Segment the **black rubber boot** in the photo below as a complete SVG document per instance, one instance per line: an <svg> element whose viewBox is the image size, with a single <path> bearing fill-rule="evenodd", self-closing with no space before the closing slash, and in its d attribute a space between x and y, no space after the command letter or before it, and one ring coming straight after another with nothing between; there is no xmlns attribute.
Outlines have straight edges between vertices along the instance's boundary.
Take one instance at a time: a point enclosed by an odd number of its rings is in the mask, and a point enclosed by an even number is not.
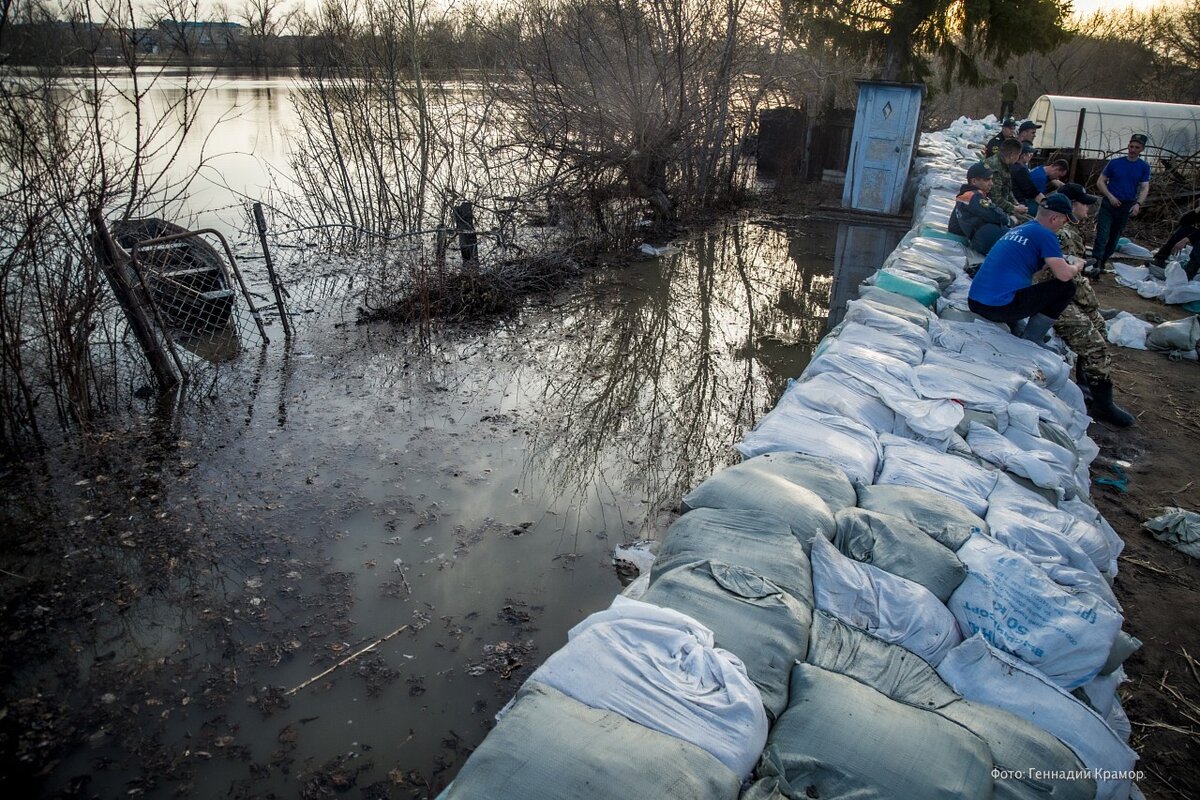
<svg viewBox="0 0 1200 800"><path fill-rule="evenodd" d="M1083 359L1077 358L1075 366L1075 381L1081 390L1086 404L1091 403L1093 398L1090 385L1083 366Z"/></svg>
<svg viewBox="0 0 1200 800"><path fill-rule="evenodd" d="M1135 422L1135 418L1130 414L1115 404L1113 398L1113 385L1111 381L1097 381L1092 384L1092 401L1089 409L1094 419L1108 422L1119 427L1131 427Z"/></svg>

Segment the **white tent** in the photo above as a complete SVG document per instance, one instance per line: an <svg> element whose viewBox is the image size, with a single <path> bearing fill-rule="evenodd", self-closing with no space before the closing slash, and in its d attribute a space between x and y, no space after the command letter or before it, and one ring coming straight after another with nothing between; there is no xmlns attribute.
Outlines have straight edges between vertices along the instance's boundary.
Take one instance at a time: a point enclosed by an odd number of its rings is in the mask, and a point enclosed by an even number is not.
<svg viewBox="0 0 1200 800"><path fill-rule="evenodd" d="M1200 150L1200 106L1169 103L1158 103L1102 98L1044 95L1035 100L1028 118L1041 125L1034 142L1035 146L1046 152L1074 147L1081 109L1085 110L1080 146L1081 150L1100 155L1124 150L1132 133L1146 133L1149 138L1148 159L1163 155L1158 149L1181 155L1192 155Z"/></svg>

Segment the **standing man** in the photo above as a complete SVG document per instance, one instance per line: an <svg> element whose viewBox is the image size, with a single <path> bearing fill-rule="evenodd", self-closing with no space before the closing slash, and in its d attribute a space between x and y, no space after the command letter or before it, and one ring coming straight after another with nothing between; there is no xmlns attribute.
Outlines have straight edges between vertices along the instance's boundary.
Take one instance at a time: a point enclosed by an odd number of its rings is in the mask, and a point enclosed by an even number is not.
<svg viewBox="0 0 1200 800"><path fill-rule="evenodd" d="M1131 136L1126 155L1110 160L1097 180L1097 189L1103 197L1097 219L1096 233L1092 254L1096 262L1095 269L1101 270L1112 255L1130 217L1137 216L1149 191L1150 175L1150 165L1140 158L1147 142L1146 134L1137 133Z"/></svg>
<svg viewBox="0 0 1200 800"><path fill-rule="evenodd" d="M1001 103L1000 112L998 116L1002 119L1007 116L1011 116L1014 112L1015 103L1018 96L1018 86L1014 80L1014 76L1010 75L1005 83L1000 86L1000 95Z"/></svg>
<svg viewBox="0 0 1200 800"><path fill-rule="evenodd" d="M1070 303L1077 289L1073 279L1081 270L1081 262L1069 262L1064 258L1056 233L1070 221L1076 221L1071 201L1061 194L1050 195L1039 208L1036 219L1008 231L994 245L972 281L968 296L968 305L971 311L993 322L1010 323L1029 317L1022 338L1041 344L1052 326ZM1034 284L1031 278L1044 267L1053 273L1053 279Z"/></svg>
<svg viewBox="0 0 1200 800"><path fill-rule="evenodd" d="M1106 324L1099 310L1099 302L1089 280L1080 273L1073 278L1076 290L1072 301L1054 323L1053 328L1077 357L1077 380L1084 391L1092 417L1124 428L1134 424L1136 418L1114 403L1111 360L1106 337ZM1065 258L1071 263L1081 265L1086 251L1081 234L1075 226L1067 225L1060 229L1057 235ZM1082 221L1099 200L1097 196L1086 193L1080 184L1066 183L1057 192L1071 201L1074 216ZM1054 281L1053 275L1043 271L1034 280Z"/></svg>
<svg viewBox="0 0 1200 800"><path fill-rule="evenodd" d="M1011 116L1003 119L1000 132L991 138L986 144L984 154L986 158L995 155L1001 143L1006 140L1015 138L1016 134L1016 121Z"/></svg>

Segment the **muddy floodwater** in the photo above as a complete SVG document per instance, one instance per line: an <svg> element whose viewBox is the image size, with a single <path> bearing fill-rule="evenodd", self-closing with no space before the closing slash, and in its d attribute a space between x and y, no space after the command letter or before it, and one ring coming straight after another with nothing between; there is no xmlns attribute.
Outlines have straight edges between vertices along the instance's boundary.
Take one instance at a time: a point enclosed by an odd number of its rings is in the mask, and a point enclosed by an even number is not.
<svg viewBox="0 0 1200 800"><path fill-rule="evenodd" d="M682 494L736 457L732 446L802 369L826 327L831 297L839 302L878 261L853 249L856 236L886 253L896 236L804 219L742 218L683 239L679 254L591 272L554 297L534 298L520 314L484 324L436 328L429 336L386 325L356 326L351 312L307 315L291 345L275 340L223 364L209 386L193 387L182 409L134 408L127 432L68 449L5 475L3 517L9 545L4 564L4 711L0 722L8 796L153 797L430 797L449 782L523 679L565 641L569 627L608 604L623 585L611 561L614 546L664 534ZM375 641L390 636L367 653L292 691Z"/></svg>

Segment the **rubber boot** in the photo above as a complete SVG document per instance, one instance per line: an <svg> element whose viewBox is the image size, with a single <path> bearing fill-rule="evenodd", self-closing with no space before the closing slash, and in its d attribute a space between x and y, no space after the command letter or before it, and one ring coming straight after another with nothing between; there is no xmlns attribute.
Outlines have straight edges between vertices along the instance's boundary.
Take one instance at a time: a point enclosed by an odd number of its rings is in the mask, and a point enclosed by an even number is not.
<svg viewBox="0 0 1200 800"><path fill-rule="evenodd" d="M1077 357L1075 365L1075 381L1081 390L1085 403L1091 403L1093 398L1090 383L1086 375L1083 365L1083 359Z"/></svg>
<svg viewBox="0 0 1200 800"><path fill-rule="evenodd" d="M1135 422L1135 418L1130 414L1115 404L1113 398L1113 385L1111 381L1098 381L1091 384L1092 392L1092 402L1089 409L1094 419L1108 422L1123 428L1132 426Z"/></svg>
<svg viewBox="0 0 1200 800"><path fill-rule="evenodd" d="M1035 342L1040 345L1044 345L1046 336L1055 322L1054 319L1039 313L1030 317L1021 336L1023 339Z"/></svg>

